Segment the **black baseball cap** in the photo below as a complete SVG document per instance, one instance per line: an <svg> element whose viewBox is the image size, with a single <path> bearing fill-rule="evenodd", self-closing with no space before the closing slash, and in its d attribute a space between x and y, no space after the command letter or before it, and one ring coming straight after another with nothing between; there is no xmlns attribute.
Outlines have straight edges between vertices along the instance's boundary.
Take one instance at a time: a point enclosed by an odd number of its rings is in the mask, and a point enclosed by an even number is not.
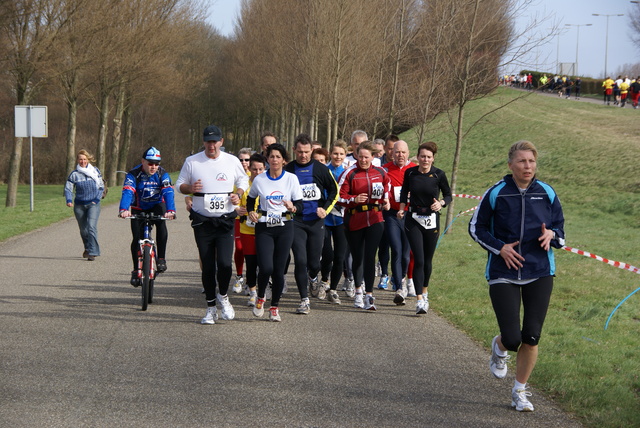
<svg viewBox="0 0 640 428"><path fill-rule="evenodd" d="M216 126L214 125L210 125L205 128L203 134L203 140L204 142L211 141L218 141L222 140L222 133L220 129Z"/></svg>

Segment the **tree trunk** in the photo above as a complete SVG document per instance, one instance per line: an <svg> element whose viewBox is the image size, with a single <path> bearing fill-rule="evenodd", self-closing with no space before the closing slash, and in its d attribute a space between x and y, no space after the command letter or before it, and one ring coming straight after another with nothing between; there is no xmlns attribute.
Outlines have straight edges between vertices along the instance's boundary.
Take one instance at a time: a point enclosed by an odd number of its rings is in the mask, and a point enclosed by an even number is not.
<svg viewBox="0 0 640 428"><path fill-rule="evenodd" d="M76 146L77 120L77 109L78 111L77 99L73 98L68 100L68 118L67 145L66 167L67 175L71 173L74 169L76 164Z"/></svg>
<svg viewBox="0 0 640 428"><path fill-rule="evenodd" d="M101 91L100 110L100 119L97 152L97 167L101 172L105 172L106 154L106 141L108 129L107 123L109 111L109 94L105 91Z"/></svg>
<svg viewBox="0 0 640 428"><path fill-rule="evenodd" d="M326 115L327 119L327 127L326 125L327 133L326 138L324 146L327 150L330 150L332 138L332 125L333 127L332 121L333 119L332 114L332 110L333 109L329 108Z"/></svg>
<svg viewBox="0 0 640 428"><path fill-rule="evenodd" d="M405 26L404 22L407 11L407 5L405 0L402 1L399 23L400 34L397 43L398 41L396 52L393 76L392 81L392 90L390 99L388 123L388 128L390 133L393 133L395 114L395 107L398 89L399 81L400 64L402 59L402 53L404 49L405 37Z"/></svg>
<svg viewBox="0 0 640 428"><path fill-rule="evenodd" d="M132 103L128 102L124 109L123 118L125 131L122 146L122 150L120 151L118 164L117 171L127 171L127 164L128 154L130 150L131 143L132 129L132 119L133 117L131 104ZM117 177L117 181L112 185L118 185L118 183L122 183L124 180L124 174L120 172Z"/></svg>
<svg viewBox="0 0 640 428"><path fill-rule="evenodd" d="M7 184L6 207L15 207L17 202L17 190L20 177L20 171L23 146L23 137L16 137L14 140L14 144L10 162L10 167ZM17 89L17 105L29 105L30 100L30 96L26 88L28 87L28 83L22 83L24 80L19 79L16 87Z"/></svg>
<svg viewBox="0 0 640 428"><path fill-rule="evenodd" d="M17 202L17 190L19 179L21 159L22 152L23 138L17 136L14 140L14 144L10 164L10 168L7 186L6 207L15 207Z"/></svg>
<svg viewBox="0 0 640 428"><path fill-rule="evenodd" d="M471 68L472 54L475 42L475 30L480 0L476 0L472 19L467 48L467 53L464 68L464 72L461 84L461 87L458 98L458 109L456 135L456 146L452 168L451 183L450 187L452 194L456 194L457 175L460 159L461 148L463 141L463 129L464 111L469 87L468 78ZM453 220L455 201L454 197L447 211L446 222L448 226Z"/></svg>
<svg viewBox="0 0 640 428"><path fill-rule="evenodd" d="M117 181L117 174L119 159L121 134L122 130L122 120L125 101L125 86L122 81L118 88L116 99L116 109L113 121L112 148L110 156L108 179L108 185L113 186Z"/></svg>

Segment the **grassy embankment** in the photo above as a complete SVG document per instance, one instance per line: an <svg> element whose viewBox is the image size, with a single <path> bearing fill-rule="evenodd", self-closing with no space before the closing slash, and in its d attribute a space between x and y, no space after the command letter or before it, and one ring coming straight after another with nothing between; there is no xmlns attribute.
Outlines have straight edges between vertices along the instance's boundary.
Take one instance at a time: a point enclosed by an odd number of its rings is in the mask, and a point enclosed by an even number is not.
<svg viewBox="0 0 640 428"><path fill-rule="evenodd" d="M2 220L0 224L0 242L17 235L50 225L57 222L74 216L73 208L67 207L64 198L64 184L56 185L34 185L34 211L30 213L30 185L19 185L18 190L17 205L14 209L4 207L6 198L7 184L0 184L0 198L1 202L0 213ZM121 195L121 186L111 186L106 198L102 201L101 206L118 203ZM173 181L177 180L178 172L170 173Z"/></svg>
<svg viewBox="0 0 640 428"><path fill-rule="evenodd" d="M640 180L635 173L640 151L640 124L637 111L534 95L518 101L492 115L468 135L463 145L457 193L480 195L507 172L506 155L509 145L520 139L530 139L539 149L539 177L554 186L562 202L566 220L567 245L640 267L636 245L640 240ZM580 418L589 427L639 426L640 419L640 292L631 297L614 315L606 332L603 327L610 313L621 300L640 285L639 275L563 250L557 250L557 280L540 347L540 358L530 382ZM487 348L497 328L483 275L486 255L469 237L466 230L469 215L455 219L450 233L443 237L434 260L434 270L430 290L431 307ZM73 215L64 204L61 186L36 186L35 213L29 213L29 187L21 185L18 209L0 208L0 241ZM436 164L450 174L455 140L444 115L430 125L428 138L437 142L440 148ZM468 123L485 111L522 93L503 88L496 95L469 104L466 117ZM471 199L456 199L455 213L471 208L478 202ZM105 203L117 202L119 189L113 187ZM415 154L416 144L410 132L403 135ZM6 186L0 186L0 196L4 202ZM511 386L505 383L505 395Z"/></svg>
<svg viewBox="0 0 640 428"><path fill-rule="evenodd" d="M539 151L538 177L555 187L563 206L565 217L566 245L640 267L637 250L640 239L640 180L637 174L637 163L640 156L640 123L637 110L615 108L563 99L533 95L518 101L495 113L472 131L464 141L456 194L480 195L507 172L506 157L509 146L517 140L526 139L535 143ZM598 427L640 426L640 292L636 293L619 308L604 331L607 317L620 301L640 286L640 276L564 250L556 250L557 274L554 293L541 341L539 362L529 382L558 401L565 409L578 415L587 426ZM497 329L484 278L486 253L468 237L467 228L470 216L464 215L454 220L450 233L444 236L436 253L430 293L431 307L488 348ZM427 138L440 144L436 164L450 176L455 140L447 119L444 115L430 125ZM489 98L470 103L466 113L466 123L522 93L504 89ZM456 198L455 213L474 207L477 200ZM414 154L417 145L411 131L402 136L409 142Z"/></svg>

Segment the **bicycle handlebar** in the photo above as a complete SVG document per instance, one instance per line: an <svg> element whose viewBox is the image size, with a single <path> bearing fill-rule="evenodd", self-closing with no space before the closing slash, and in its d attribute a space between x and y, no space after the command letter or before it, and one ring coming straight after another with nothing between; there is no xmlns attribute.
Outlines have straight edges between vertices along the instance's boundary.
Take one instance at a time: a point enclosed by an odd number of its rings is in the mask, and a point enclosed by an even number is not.
<svg viewBox="0 0 640 428"><path fill-rule="evenodd" d="M130 216L124 218L129 219L146 220L150 221L163 220L169 220L163 216L152 213L147 213L143 212Z"/></svg>

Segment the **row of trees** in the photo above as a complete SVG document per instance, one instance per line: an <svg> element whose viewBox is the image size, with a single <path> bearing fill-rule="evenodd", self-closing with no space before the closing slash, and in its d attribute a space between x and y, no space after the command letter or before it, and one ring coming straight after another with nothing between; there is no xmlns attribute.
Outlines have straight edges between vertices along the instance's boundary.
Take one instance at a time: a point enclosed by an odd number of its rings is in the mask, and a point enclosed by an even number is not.
<svg viewBox="0 0 640 428"><path fill-rule="evenodd" d="M162 145L174 139L188 141L187 134L193 111L190 107L193 96L211 80L210 58L215 56L222 40L204 21L205 9L195 1L181 0L20 0L0 2L0 70L3 74L2 105L3 140L14 143L2 145L3 173L8 186L6 206L15 206L17 183L25 178L25 167L23 138L13 138L13 105L45 104L49 106L49 140L37 142L36 163L41 181L62 181L74 166L77 148L86 147L96 154L98 165L110 185L116 184L116 172L126 168L132 146L140 153L144 145L157 141ZM197 110L200 118L212 112Z"/></svg>
<svg viewBox="0 0 640 428"><path fill-rule="evenodd" d="M509 0L444 0L436 1L399 0L254 0L244 4L235 39L225 46L226 68L220 78L226 81L225 99L234 100L229 104L228 115L243 119L234 123L237 131L255 134L265 127L276 129L283 138L290 140L301 129L307 129L312 136L326 144L356 128L368 129L373 135L383 135L424 123L440 112L448 109L462 97L471 98L489 92L496 85L496 72L513 37Z"/></svg>
<svg viewBox="0 0 640 428"><path fill-rule="evenodd" d="M12 137L13 104L44 104L50 106L50 136L45 151L35 151L40 180L60 182L74 166L76 149L84 146L97 153L97 164L111 186L118 183L117 173L134 164L143 148L153 143L161 149L169 169L178 168L185 156L199 147L202 128L212 122L226 130L229 149L257 145L259 134L266 129L274 130L286 142L302 131L327 144L361 128L381 137L416 126L421 140L427 123L440 112L451 111L452 131L459 137L452 177L453 189L462 140L469 127L464 125L464 103L491 92L497 84L498 69L508 57L511 62L535 46L528 41L514 43L518 38L513 29L514 14L522 0L244 0L234 38L226 39L205 23L206 2L199 0L21 0L0 2L0 70L5 76L0 98L3 107L0 119L3 140L14 143L0 145L3 162L9 167L0 179L8 181L7 206L15 205L16 184L27 177L22 139Z"/></svg>

